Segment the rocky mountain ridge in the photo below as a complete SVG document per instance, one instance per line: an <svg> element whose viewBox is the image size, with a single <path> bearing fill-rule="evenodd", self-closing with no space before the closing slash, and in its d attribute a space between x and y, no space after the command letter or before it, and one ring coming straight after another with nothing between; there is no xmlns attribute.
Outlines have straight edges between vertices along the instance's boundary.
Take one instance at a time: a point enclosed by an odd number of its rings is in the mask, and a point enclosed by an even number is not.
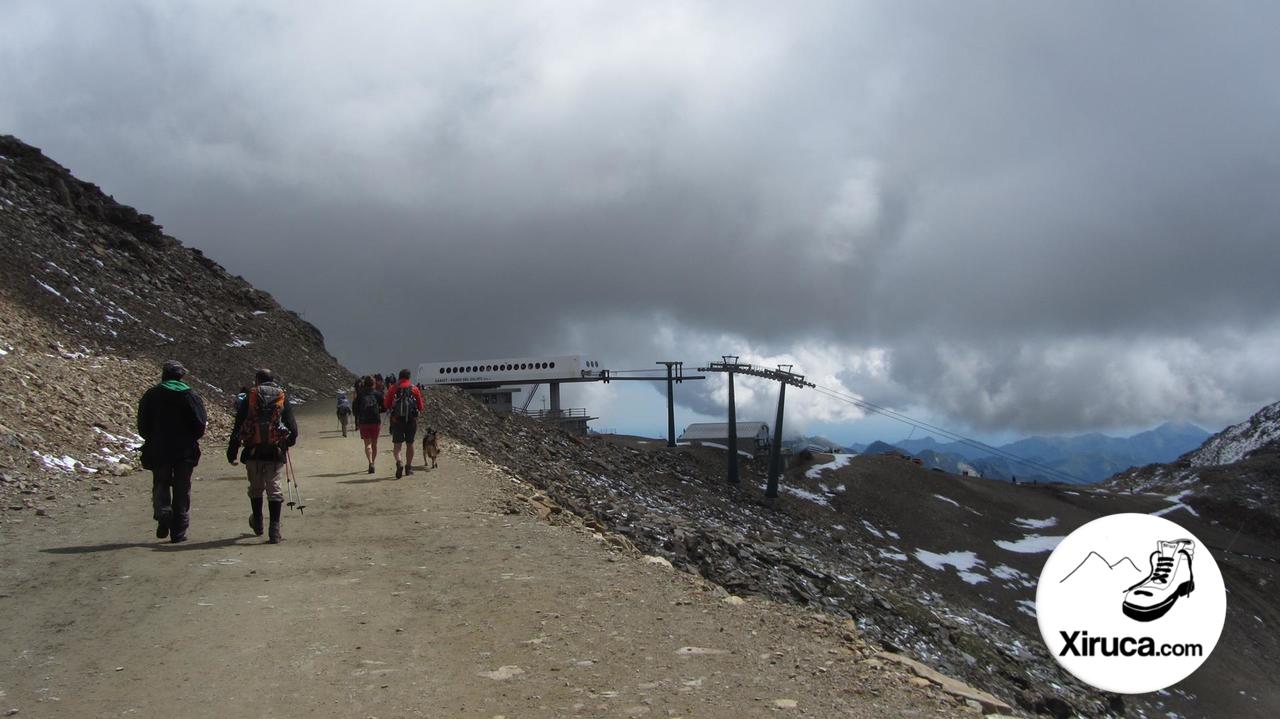
<svg viewBox="0 0 1280 719"><path fill-rule="evenodd" d="M262 291L165 233L153 218L119 202L13 136L0 136L0 244L7 260L0 267L0 489L9 508L43 510L60 497L59 484L89 480L105 486L107 475L125 473L136 463L134 421L137 398L158 379L160 362L173 357L190 368L189 381L211 409L210 436L224 436L228 428L227 400L261 366L273 367L295 399L307 400L350 385L351 374L325 351L321 331Z"/></svg>
<svg viewBox="0 0 1280 719"><path fill-rule="evenodd" d="M1251 453L1280 440L1280 401L1263 408L1243 422L1229 427L1207 439L1200 447L1182 456L1175 464L1184 464L1191 467L1201 467L1228 464L1242 460Z"/></svg>
<svg viewBox="0 0 1280 719"><path fill-rule="evenodd" d="M1212 520L1234 526L1238 524L1264 536L1280 539L1280 402L1265 406L1245 421L1229 427L1207 439L1202 446L1183 455L1171 463L1149 465L1124 472L1109 480L1105 486L1119 491L1177 496L1184 505Z"/></svg>

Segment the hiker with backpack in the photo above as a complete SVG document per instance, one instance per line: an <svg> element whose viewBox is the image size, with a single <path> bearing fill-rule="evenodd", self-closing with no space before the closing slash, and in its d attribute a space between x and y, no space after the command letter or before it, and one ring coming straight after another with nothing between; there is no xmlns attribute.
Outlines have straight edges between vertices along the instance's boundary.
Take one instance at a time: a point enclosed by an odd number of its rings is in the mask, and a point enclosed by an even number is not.
<svg viewBox="0 0 1280 719"><path fill-rule="evenodd" d="M348 421L352 412L352 407L349 398L345 392L337 392L337 402L336 411L343 438L347 436L347 429Z"/></svg>
<svg viewBox="0 0 1280 719"><path fill-rule="evenodd" d="M393 452L396 462L396 479L401 478L405 474L413 474L412 463L414 452L413 444L417 429L417 418L425 406L422 392L410 381L411 374L407 368L399 371L399 382L385 394L384 407L389 413ZM401 447L407 443L406 460L403 465L400 458Z"/></svg>
<svg viewBox="0 0 1280 719"><path fill-rule="evenodd" d="M295 444L298 436L298 428L284 391L274 380L273 373L268 369L261 369L256 372L254 384L237 414L227 449L227 460L233 465L237 464L237 452L247 471L251 509L250 526L256 536L263 535L263 495L267 497L269 516L268 543L276 544L283 540L281 532L281 514L285 498L281 482L288 456L288 449Z"/></svg>
<svg viewBox="0 0 1280 719"><path fill-rule="evenodd" d="M191 478L201 454L198 441L204 434L207 424L206 410L202 400L182 380L186 373L185 367L175 359L163 364L161 383L149 389L140 400L137 415L137 431L144 441L141 451L141 466L153 472L152 502L154 518L157 522L156 538L169 537L171 543L186 542L189 521Z"/></svg>
<svg viewBox="0 0 1280 719"><path fill-rule="evenodd" d="M380 432L383 401L383 393L373 378L366 375L362 380L355 402L355 414L360 436L364 444L365 455L368 462L368 473L372 475L375 471L375 462L377 451L377 443Z"/></svg>

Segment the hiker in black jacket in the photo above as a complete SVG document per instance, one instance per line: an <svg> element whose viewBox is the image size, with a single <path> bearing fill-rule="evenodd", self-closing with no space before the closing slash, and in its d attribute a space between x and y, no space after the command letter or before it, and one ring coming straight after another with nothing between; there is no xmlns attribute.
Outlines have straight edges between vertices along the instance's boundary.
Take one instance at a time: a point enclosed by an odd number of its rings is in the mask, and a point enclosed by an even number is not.
<svg viewBox="0 0 1280 719"><path fill-rule="evenodd" d="M268 543L275 544L281 542L281 516L284 499L281 483L289 448L297 442L298 430L291 407L282 388L275 381L270 369L259 369L255 378L255 384L237 413L227 449L227 459L233 465L237 464L237 451L241 449L238 460L246 466L249 483L249 494L252 514L248 522L255 535L261 536L263 532L262 502L264 493L267 497L270 521L268 533Z"/></svg>
<svg viewBox="0 0 1280 719"><path fill-rule="evenodd" d="M182 379L186 373L185 367L175 359L163 364L161 383L149 389L140 400L137 415L137 432L145 440L141 452L142 467L153 472L152 500L154 517L157 522L156 538L169 537L172 543L185 542L189 523L191 477L200 457L199 440L206 430L207 416L203 402Z"/></svg>

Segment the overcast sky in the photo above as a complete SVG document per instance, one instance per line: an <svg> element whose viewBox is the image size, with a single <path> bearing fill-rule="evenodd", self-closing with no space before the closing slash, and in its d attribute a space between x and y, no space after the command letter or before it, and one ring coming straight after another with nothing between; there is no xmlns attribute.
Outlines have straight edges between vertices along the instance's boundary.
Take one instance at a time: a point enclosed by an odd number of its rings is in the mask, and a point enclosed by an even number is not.
<svg viewBox="0 0 1280 719"><path fill-rule="evenodd" d="M1141 429L1168 420L1191 420L1214 431L1280 398L1280 47L1280 4L1151 2L516 3L180 2L9 2L0 3L0 131L17 135L281 300L323 329L331 351L357 373L439 360L582 352L626 370L671 358L696 364L729 352L760 363L790 362L821 384L980 436ZM612 427L653 432L663 427L661 399L652 389L613 386L575 392ZM854 406L798 391L789 397L791 425L869 438ZM722 380L682 387L685 419L722 413ZM744 418L772 420L773 389L747 382L739 392Z"/></svg>

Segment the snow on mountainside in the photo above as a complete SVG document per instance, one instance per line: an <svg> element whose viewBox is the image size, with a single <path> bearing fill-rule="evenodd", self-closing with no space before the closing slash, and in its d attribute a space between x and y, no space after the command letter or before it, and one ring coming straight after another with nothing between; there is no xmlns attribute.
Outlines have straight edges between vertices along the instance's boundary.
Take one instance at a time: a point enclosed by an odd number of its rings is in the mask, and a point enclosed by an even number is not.
<svg viewBox="0 0 1280 719"><path fill-rule="evenodd" d="M1260 536L1280 538L1280 402L1263 408L1246 421L1228 428L1208 439L1200 448L1184 454L1174 463L1149 465L1118 474L1104 485L1108 490L1168 495L1188 510L1229 527L1248 527Z"/></svg>
<svg viewBox="0 0 1280 719"><path fill-rule="evenodd" d="M1192 467L1200 467L1229 464L1243 459L1246 455L1280 438L1280 401L1264 408L1244 422L1231 426L1211 437L1198 449L1186 454L1179 460L1179 464L1186 464Z"/></svg>
<svg viewBox="0 0 1280 719"><path fill-rule="evenodd" d="M163 231L153 218L121 203L15 137L0 134L0 244L5 256L0 266L0 503L11 512L53 513L74 487L91 484L96 498L110 499L111 476L127 475L137 463L138 436L133 435L137 398L158 379L161 361L180 359L191 370L186 381L203 397L211 417L206 446L223 442L231 424L226 401L262 365L274 369L294 400L314 399L348 386L353 376L326 352L321 331L259 289Z"/></svg>

